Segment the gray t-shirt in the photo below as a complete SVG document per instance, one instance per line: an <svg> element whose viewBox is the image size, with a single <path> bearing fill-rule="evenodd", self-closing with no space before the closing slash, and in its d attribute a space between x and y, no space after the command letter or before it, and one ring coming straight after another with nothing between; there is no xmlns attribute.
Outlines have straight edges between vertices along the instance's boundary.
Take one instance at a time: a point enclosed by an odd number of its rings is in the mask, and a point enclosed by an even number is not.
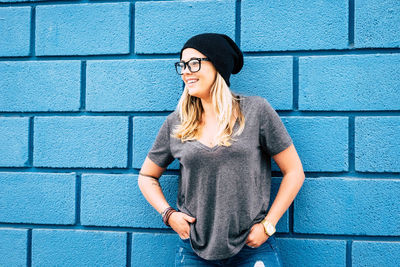
<svg viewBox="0 0 400 267"><path fill-rule="evenodd" d="M193 250L201 257L207 260L213 260L229 258L239 252L244 245L251 228L254 224L259 222L267 215L270 198L271 180L271 157L287 148L293 142L275 110L270 105L266 99L258 96L248 96L241 95L240 106L245 118L245 127L241 135L233 137L238 141L232 141L230 147L220 146L209 147L196 140L187 141L183 143L177 138L170 136L175 125L180 124L179 116L176 110L168 116L159 131L154 144L147 156L155 163L161 167L167 167L175 158L179 160L181 173L179 181L179 190L177 198L177 206L178 210L196 218L196 222L190 225L190 240ZM239 122L235 121L234 132L239 128Z"/></svg>

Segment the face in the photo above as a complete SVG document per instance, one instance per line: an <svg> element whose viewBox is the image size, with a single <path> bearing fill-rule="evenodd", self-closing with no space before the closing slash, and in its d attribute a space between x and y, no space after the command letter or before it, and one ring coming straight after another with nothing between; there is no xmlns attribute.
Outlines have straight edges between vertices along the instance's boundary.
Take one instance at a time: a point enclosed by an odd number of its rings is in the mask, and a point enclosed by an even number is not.
<svg viewBox="0 0 400 267"><path fill-rule="evenodd" d="M204 99L209 99L210 90L216 78L216 70L213 64L209 61L200 61L201 67L199 71L191 73L187 66L183 71L181 77L185 84L185 87L190 95ZM206 58L206 56L195 49L191 48L187 48L183 50L182 55L181 61L188 62L192 58Z"/></svg>

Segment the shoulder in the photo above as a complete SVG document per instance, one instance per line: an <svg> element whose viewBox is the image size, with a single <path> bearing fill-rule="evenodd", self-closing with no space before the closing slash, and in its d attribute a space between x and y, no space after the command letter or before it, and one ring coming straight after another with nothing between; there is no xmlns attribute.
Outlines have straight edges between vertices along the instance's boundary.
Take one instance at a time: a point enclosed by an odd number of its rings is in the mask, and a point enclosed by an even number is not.
<svg viewBox="0 0 400 267"><path fill-rule="evenodd" d="M270 111L274 109L272 107L266 98L259 96L255 95L251 96L246 96L240 95L245 98L244 99L247 105L246 106L256 110L260 113L270 112Z"/></svg>
<svg viewBox="0 0 400 267"><path fill-rule="evenodd" d="M169 114L166 118L166 120L169 125L173 125L178 124L180 123L179 114L180 113L176 110L175 110Z"/></svg>

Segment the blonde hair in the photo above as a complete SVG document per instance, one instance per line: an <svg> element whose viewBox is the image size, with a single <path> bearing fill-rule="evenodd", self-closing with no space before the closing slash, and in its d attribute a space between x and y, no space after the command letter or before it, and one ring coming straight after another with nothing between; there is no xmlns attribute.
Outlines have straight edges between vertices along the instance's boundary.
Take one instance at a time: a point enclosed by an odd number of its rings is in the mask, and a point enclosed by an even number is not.
<svg viewBox="0 0 400 267"><path fill-rule="evenodd" d="M240 109L239 100L232 92L221 75L217 72L215 81L210 90L212 105L217 115L217 123L218 121L216 140L217 140L216 145L231 146L230 140L236 141L233 137L241 134L244 128L245 122L245 118ZM172 136L181 139L182 142L199 138L201 121L204 110L200 98L189 95L187 88L185 87L176 109L180 118L181 124L177 125L173 132ZM231 122L232 114L236 114L239 122L239 128L236 133L233 133L233 129L235 124Z"/></svg>

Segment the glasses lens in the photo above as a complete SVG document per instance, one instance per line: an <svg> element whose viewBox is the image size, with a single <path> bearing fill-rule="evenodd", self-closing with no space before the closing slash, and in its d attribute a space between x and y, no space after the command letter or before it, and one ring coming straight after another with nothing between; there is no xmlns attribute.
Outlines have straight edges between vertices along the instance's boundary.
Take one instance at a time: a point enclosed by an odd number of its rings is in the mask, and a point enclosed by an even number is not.
<svg viewBox="0 0 400 267"><path fill-rule="evenodd" d="M193 59L189 61L188 64L190 68L191 72L195 72L199 71L200 67L200 61L196 59Z"/></svg>
<svg viewBox="0 0 400 267"><path fill-rule="evenodd" d="M181 75L185 67L184 63L180 62L176 62L178 63L175 63L175 67L178 74Z"/></svg>

